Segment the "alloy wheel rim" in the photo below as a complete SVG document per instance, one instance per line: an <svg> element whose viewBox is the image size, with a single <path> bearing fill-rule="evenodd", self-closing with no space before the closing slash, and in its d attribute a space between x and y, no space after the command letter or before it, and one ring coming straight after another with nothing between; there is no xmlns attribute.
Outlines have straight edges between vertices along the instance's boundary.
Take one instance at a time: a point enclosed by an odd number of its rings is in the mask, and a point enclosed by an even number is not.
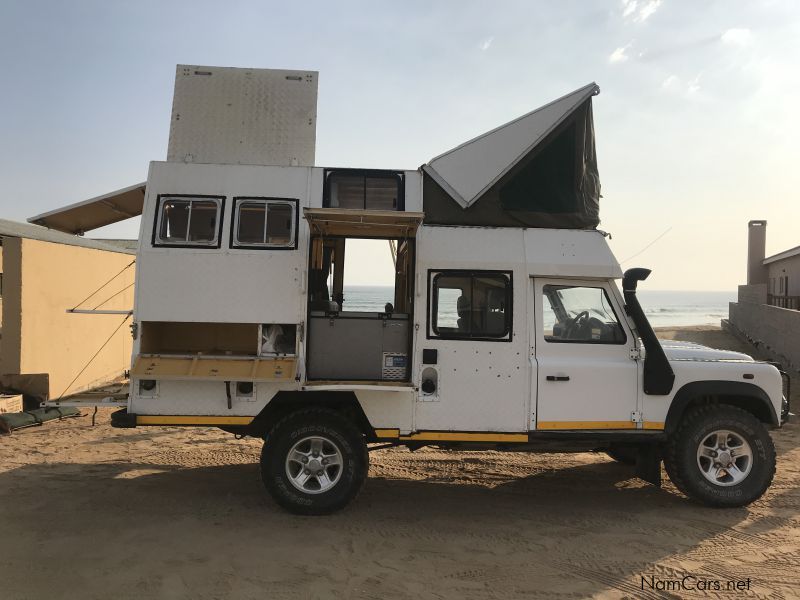
<svg viewBox="0 0 800 600"><path fill-rule="evenodd" d="M328 438L321 436L310 436L302 439L293 445L289 451L285 463L285 468L287 477L293 486L301 492L309 494L319 494L330 490L336 485L341 477L343 464L343 456L337 445Z"/></svg>
<svg viewBox="0 0 800 600"><path fill-rule="evenodd" d="M747 440L739 433L729 430L715 430L704 437L697 450L697 464L705 479L715 485L725 487L736 485L745 480L751 471L753 462L753 452Z"/></svg>

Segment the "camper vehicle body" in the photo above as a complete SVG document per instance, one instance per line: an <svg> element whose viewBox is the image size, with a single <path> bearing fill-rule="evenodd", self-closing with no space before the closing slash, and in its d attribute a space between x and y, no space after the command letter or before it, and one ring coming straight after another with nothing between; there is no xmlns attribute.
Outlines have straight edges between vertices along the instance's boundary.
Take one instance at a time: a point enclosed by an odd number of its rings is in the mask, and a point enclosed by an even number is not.
<svg viewBox="0 0 800 600"><path fill-rule="evenodd" d="M735 507L756 499L769 487L775 468L775 452L766 428L779 427L787 415L779 370L744 355L677 343L660 345L636 298L636 285L650 272L636 268L623 274L598 227L600 190L591 102L600 89L593 83L450 150L415 170L338 169L314 166L317 75L313 72L178 66L167 162L152 162L142 198L139 186L34 218L44 224L77 220L80 231L119 220L139 201L142 215L137 257L130 395L126 407L113 415L114 426L180 425L217 426L233 433L263 438L262 471L265 485L282 507L301 513L325 513L342 507L354 497L366 477L368 443L529 451L603 450L635 464L638 476L658 484L662 458L672 479L684 493L710 504ZM378 310L352 308L343 283L352 239L383 239L392 244L394 295Z"/></svg>
<svg viewBox="0 0 800 600"><path fill-rule="evenodd" d="M764 427L781 425L782 380L776 368L743 355L674 342L663 349L675 379L668 392L646 393L646 335L616 283L624 276L601 231L588 230L425 225L422 221L422 175L417 171L370 173L373 177L402 182L403 212L327 208L325 188L338 171L320 168L154 162L150 168L138 250L132 382L127 410L115 416L115 425L216 425L236 433L265 438L264 481L282 505L299 512L323 512L343 506L365 478L367 442L537 451L603 449L638 461L641 476L657 481L659 461L676 438L687 443L685 428L709 421L714 428L690 454L728 452L725 465L709 463L705 471L736 467L736 451L742 452L741 469L752 486L729 493L731 476L722 473L720 486L703 480L680 484L685 491L709 502L732 505L750 501L767 487L774 467L774 451ZM397 240L398 262L394 312L348 312L346 298L335 299L347 254L336 256L338 244L350 236ZM253 211L260 228L273 228L271 210L282 218L274 247L262 239L243 244L239 237L247 210ZM207 221L167 237L175 211L189 212ZM314 275L329 248L332 256L322 279ZM687 468L676 456L667 460L673 472ZM313 299L321 280L329 293L322 301ZM278 325L283 346L268 339ZM736 432L749 427L753 437ZM315 459L330 455L329 465Z"/></svg>

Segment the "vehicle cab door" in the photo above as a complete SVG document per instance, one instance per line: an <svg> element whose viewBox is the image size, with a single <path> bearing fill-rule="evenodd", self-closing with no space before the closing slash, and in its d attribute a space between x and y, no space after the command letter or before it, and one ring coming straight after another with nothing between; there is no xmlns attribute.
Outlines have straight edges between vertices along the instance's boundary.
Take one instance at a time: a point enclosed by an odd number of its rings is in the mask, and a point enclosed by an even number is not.
<svg viewBox="0 0 800 600"><path fill-rule="evenodd" d="M514 289L513 271L456 269L429 269L428 277L427 332L423 330L417 340L420 380L420 391L415 410L415 429L469 432L528 432L528 390L530 380L527 374L525 301L525 288ZM527 434L514 441L527 441ZM515 323L524 333L516 334Z"/></svg>
<svg viewBox="0 0 800 600"><path fill-rule="evenodd" d="M536 277L533 281L534 313L532 336L538 369L534 370L532 385L536 391L536 430L555 430L632 429L637 428L639 367L633 351L637 343L622 315L624 310L609 282L604 280L545 279Z"/></svg>

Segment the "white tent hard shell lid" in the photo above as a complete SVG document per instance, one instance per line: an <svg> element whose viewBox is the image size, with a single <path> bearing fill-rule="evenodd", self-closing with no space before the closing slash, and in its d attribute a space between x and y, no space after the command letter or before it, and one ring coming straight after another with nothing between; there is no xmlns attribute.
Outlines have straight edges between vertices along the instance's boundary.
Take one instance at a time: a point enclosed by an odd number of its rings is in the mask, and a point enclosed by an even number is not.
<svg viewBox="0 0 800 600"><path fill-rule="evenodd" d="M432 159L422 167L424 174L464 211L473 208L494 191L495 199L493 212L500 211L513 214L513 222L494 222L484 206L479 222L448 222L455 213L442 207L440 202L426 203L425 212L441 224L508 225L542 227L592 227L597 225L597 202L599 198L599 178L597 174L591 106L591 98L600 92L597 84L591 83L512 121L468 141ZM525 200L501 198L505 193L501 188L507 189L506 196L513 194L533 197L556 193L575 198L549 199L543 203L532 202L529 208ZM540 223L525 212L542 213L545 221ZM531 165L532 171L526 175L524 169L541 155L540 165ZM570 214L569 218L559 219L558 214ZM510 180L521 174L515 183ZM506 221L504 217L498 216L499 221Z"/></svg>

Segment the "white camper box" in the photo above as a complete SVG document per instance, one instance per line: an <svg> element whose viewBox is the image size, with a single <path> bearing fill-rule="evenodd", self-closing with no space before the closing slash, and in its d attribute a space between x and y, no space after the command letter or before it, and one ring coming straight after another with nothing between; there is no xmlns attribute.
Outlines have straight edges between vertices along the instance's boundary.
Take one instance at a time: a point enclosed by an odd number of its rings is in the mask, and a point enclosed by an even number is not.
<svg viewBox="0 0 800 600"><path fill-rule="evenodd" d="M531 276L574 277L589 273L603 283L622 274L601 234L596 231L470 228L419 225L421 202L421 177L416 171L405 172L405 209L392 224L351 223L362 214L322 208L323 168L153 163L149 174L138 259L135 320L137 324L129 411L137 415L138 424L190 424L247 425L279 391L353 390L373 428L425 440L424 431L495 432L496 437L464 434L463 439L497 440L516 439L535 426L537 416L531 401L530 319L534 309ZM325 230L328 211L341 218L340 231L360 237L386 237L395 228L414 248L416 267L409 274L409 311L390 314L348 313L346 298L339 312L309 306L309 268L312 231ZM511 332L486 342L436 338L429 328L429 279L438 273L452 271L496 273L509 280ZM219 199L221 244L192 248L154 244L159 202L183 196ZM272 249L231 247L235 207L245 199L266 196L296 202L296 238L288 248ZM625 401L615 408L605 405L588 415L576 406L548 410L546 421L587 420L628 422L635 405ZM392 349L406 368L403 376L381 374L387 358L373 336L394 328L402 329L407 338ZM270 325L296 329L296 344L288 353L261 353L260 341ZM367 363L351 378L345 366L337 377L334 360L350 365L349 352ZM338 356L316 346L321 337L338 339ZM438 385L430 395L420 389L425 368ZM436 350L440 360L427 367L422 363L424 350ZM253 391L239 396L237 382L254 382ZM635 387L635 365L627 360L629 386ZM630 349L614 347L608 351L627 357ZM615 288L608 286L608 293L617 304L621 301ZM156 380L155 389L143 389L140 381ZM225 382L231 382L231 402L227 398ZM486 401L464 402L465 397L482 398ZM359 375L363 371L376 373L372 378ZM653 413L653 421L665 416Z"/></svg>
<svg viewBox="0 0 800 600"><path fill-rule="evenodd" d="M684 344L659 344L636 298L636 286L650 271L635 268L623 274L598 226L600 198L591 99L600 90L593 83L441 155L416 170L337 169L312 166L317 74L178 66L168 162L151 162L142 210L133 319L134 344L128 405L111 417L113 426L204 425L265 439L261 465L265 486L283 507L298 513L321 514L341 508L357 494L368 472L367 443L536 451L603 450L620 460L635 462L637 475L658 485L662 458L673 481L687 494L713 505L736 506L751 502L767 489L775 469L774 448L765 427L778 427L789 417L779 370L744 355ZM380 238L392 244L395 266L395 300L378 312L351 311L342 287L349 238Z"/></svg>

